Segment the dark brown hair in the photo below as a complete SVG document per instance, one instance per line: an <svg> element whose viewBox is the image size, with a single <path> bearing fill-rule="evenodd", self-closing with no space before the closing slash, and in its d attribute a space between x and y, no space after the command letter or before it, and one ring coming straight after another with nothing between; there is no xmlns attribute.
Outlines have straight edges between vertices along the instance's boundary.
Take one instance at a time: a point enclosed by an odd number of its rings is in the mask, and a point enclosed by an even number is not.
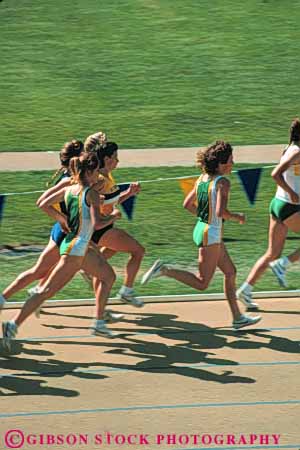
<svg viewBox="0 0 300 450"><path fill-rule="evenodd" d="M300 122L299 118L295 118L292 122L290 128L290 133L289 144L291 144L293 142L299 142L300 140Z"/></svg>
<svg viewBox="0 0 300 450"><path fill-rule="evenodd" d="M88 171L93 172L99 165L98 159L95 153L84 153L78 157L73 157L71 160L69 165L73 181L82 185L86 185L86 175Z"/></svg>
<svg viewBox="0 0 300 450"><path fill-rule="evenodd" d="M217 174L218 165L227 163L229 158L232 154L233 149L230 144L225 142L220 139L203 150L200 149L197 153L196 158L196 162L197 166L201 168L202 171L210 175L214 175Z"/></svg>
<svg viewBox="0 0 300 450"><path fill-rule="evenodd" d="M69 163L71 159L72 158L78 156L83 152L84 146L82 142L78 140L72 140L72 141L65 143L63 147L60 152L60 159L62 167L67 168L69 167Z"/></svg>
<svg viewBox="0 0 300 450"><path fill-rule="evenodd" d="M59 156L61 164L61 167L56 171L47 184L47 186L48 186L53 183L56 178L63 172L67 169L69 168L69 164L72 157L78 157L82 152L84 148L84 146L82 142L78 140L75 139L71 141L64 144L64 145L60 151Z"/></svg>
<svg viewBox="0 0 300 450"><path fill-rule="evenodd" d="M117 151L118 151L118 145L114 142L108 142L110 141L106 142L99 147L96 152L99 163L99 167L100 169L104 167L105 166L105 162L104 161L105 157L112 157L113 154Z"/></svg>

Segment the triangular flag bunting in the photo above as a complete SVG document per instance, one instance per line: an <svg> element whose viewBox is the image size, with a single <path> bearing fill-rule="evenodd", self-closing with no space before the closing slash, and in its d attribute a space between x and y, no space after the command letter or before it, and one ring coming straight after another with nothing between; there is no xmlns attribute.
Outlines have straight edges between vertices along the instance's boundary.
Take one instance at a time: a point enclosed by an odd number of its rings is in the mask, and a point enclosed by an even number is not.
<svg viewBox="0 0 300 450"><path fill-rule="evenodd" d="M122 208L130 221L133 217L133 211L135 204L136 196L132 196L120 204ZM121 192L125 191L129 188L130 184L128 183L124 184L121 184L117 186L119 187Z"/></svg>
<svg viewBox="0 0 300 450"><path fill-rule="evenodd" d="M199 177L195 177L191 178L187 178L179 180L179 184L184 193L185 196L187 196L191 191L194 187L195 183L198 178Z"/></svg>
<svg viewBox="0 0 300 450"><path fill-rule="evenodd" d="M5 196L4 195L0 195L0 221L1 221L4 209L5 200Z"/></svg>
<svg viewBox="0 0 300 450"><path fill-rule="evenodd" d="M238 170L237 173L249 201L252 205L255 203L256 195L259 183L262 170L262 168L255 168L253 169L246 169Z"/></svg>

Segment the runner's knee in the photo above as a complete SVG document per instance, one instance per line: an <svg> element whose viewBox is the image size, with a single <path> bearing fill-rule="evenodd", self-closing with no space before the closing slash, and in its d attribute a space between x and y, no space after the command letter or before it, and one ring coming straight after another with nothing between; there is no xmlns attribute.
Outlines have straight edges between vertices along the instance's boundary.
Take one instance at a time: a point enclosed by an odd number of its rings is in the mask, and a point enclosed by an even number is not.
<svg viewBox="0 0 300 450"><path fill-rule="evenodd" d="M281 253L280 251L275 251L271 249L266 252L265 257L266 262L269 263L280 257Z"/></svg>
<svg viewBox="0 0 300 450"><path fill-rule="evenodd" d="M116 280L116 275L112 267L108 264L107 263L104 271L103 269L100 273L100 277L98 278L102 281L105 281L107 284L112 285L113 285Z"/></svg>
<svg viewBox="0 0 300 450"><path fill-rule="evenodd" d="M209 285L210 281L210 279L206 279L200 276L200 275L199 273L197 277L199 281L199 284L198 289L202 291L203 290L207 289Z"/></svg>
<svg viewBox="0 0 300 450"><path fill-rule="evenodd" d="M224 275L226 279L235 279L236 277L237 271L235 266L233 264L232 267L224 272Z"/></svg>
<svg viewBox="0 0 300 450"><path fill-rule="evenodd" d="M146 250L145 249L141 244L137 244L133 250L131 252L132 255L142 259L144 256Z"/></svg>

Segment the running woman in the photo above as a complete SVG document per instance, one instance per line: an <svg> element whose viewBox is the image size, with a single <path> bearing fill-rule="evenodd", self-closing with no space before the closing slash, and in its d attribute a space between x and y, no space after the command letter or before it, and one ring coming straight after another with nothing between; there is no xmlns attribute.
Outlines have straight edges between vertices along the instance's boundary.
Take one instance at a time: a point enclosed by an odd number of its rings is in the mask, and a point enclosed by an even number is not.
<svg viewBox="0 0 300 450"><path fill-rule="evenodd" d="M270 214L269 229L269 241L268 248L264 255L255 263L249 274L247 279L237 291L238 298L250 309L257 309L258 305L252 301L252 297L253 287L269 266L273 269L276 265L272 264L273 261L280 257L289 230L298 233L300 232L300 120L296 117L292 122L290 129L290 137L288 146L284 150L279 163L272 172L271 176L277 185L276 193L270 204L269 210ZM281 277L284 281L285 270L288 265L287 261L283 257L282 271ZM297 261L299 252L297 251L290 255L290 262Z"/></svg>
<svg viewBox="0 0 300 450"><path fill-rule="evenodd" d="M112 286L115 280L115 273L95 246L90 246L90 239L94 230L103 227L103 219L99 212L101 200L98 193L90 187L98 181L99 172L97 156L93 154L85 154L70 161L70 168L76 184L62 188L57 192L41 202L40 207L51 217L59 222L66 235L60 246L60 259L58 263L53 269L38 293L33 294L27 301L12 321L4 322L2 326L3 330L3 344L9 351L11 339L16 336L18 329L27 318L47 299L51 297L68 283L81 267L88 273L99 280L96 292L96 319L92 326L92 334L108 337L114 337L113 333L107 328L103 317L105 305ZM53 204L65 200L67 216L54 208ZM120 217L120 211L114 210L111 215L105 218L107 225Z"/></svg>
<svg viewBox="0 0 300 450"><path fill-rule="evenodd" d="M227 207L230 190L230 182L225 176L231 173L233 165L232 146L224 141L217 141L205 150L200 150L197 154L197 164L203 172L197 181L194 188L185 198L183 206L191 213L198 217L193 233L193 240L199 249L198 258L198 275L188 271L176 269L158 260L154 264L144 275L142 279L142 285L159 276L163 276L175 279L180 282L199 290L205 290L211 281L217 267L224 273L224 286L225 294L229 304L233 319L233 328L237 329L256 324L262 317L251 317L241 313L238 306L235 291L236 269L229 255L222 239L223 220L231 220L242 224L246 223L244 214L230 212Z"/></svg>
<svg viewBox="0 0 300 450"><path fill-rule="evenodd" d="M27 286L34 281L46 279L48 273L56 265L60 258L59 247L66 234L62 229L60 223L56 222L51 229L49 242L41 254L34 266L20 274L10 285L5 288L0 296L0 312L6 301L16 293ZM41 203L47 195L51 195L59 191L61 188L70 184L70 178L69 165L71 158L79 156L83 151L83 143L78 140L72 140L72 141L65 143L59 155L61 165L52 178L52 180L56 178L56 184L42 195L38 200L37 204ZM65 213L65 205L63 201L53 206L60 212ZM38 287L36 287L29 290L29 294L33 294Z"/></svg>
<svg viewBox="0 0 300 450"><path fill-rule="evenodd" d="M7 300L34 281L40 280L39 284L28 290L28 294L32 295L39 290L47 278L52 269L58 262L60 258L59 248L66 235L59 222L56 222L51 229L49 242L34 266L20 274L9 286L5 288L0 296L0 312ZM65 143L59 154L61 166L52 177L51 180L56 180L54 186L43 193L37 201L38 207L43 200L59 191L63 187L71 185L71 176L69 168L70 161L73 157L78 156L83 152L84 146L82 142L78 140L74 140ZM104 314L105 320L110 323L117 322L123 318L123 314L114 313L107 309ZM63 201L53 206L66 215L66 209L65 202ZM40 314L40 307L34 312L38 318ZM101 135L106 136L100 132Z"/></svg>
<svg viewBox="0 0 300 450"><path fill-rule="evenodd" d="M108 259L118 252L129 253L130 257L125 269L125 276L123 284L118 294L120 300L135 307L141 307L144 305L143 301L137 298L134 292L133 286L145 252L144 247L135 239L123 230L118 228L112 224L93 233L92 241L100 247L105 258ZM112 175L112 171L118 166L118 146L116 143L107 141L104 133L96 133L87 138L84 144L85 151L89 151L96 152L99 162L100 173L99 178L99 185L94 187L99 193L105 197L104 205L101 208L101 213L105 215L110 213L114 206L123 202L130 197L139 193L140 189L139 183L131 183L128 189L121 193Z"/></svg>

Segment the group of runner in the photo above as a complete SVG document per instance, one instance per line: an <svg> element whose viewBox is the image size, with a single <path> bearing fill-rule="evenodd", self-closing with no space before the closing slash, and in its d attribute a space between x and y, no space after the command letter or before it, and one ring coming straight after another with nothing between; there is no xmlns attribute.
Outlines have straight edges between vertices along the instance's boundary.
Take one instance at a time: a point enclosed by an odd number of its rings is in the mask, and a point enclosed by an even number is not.
<svg viewBox="0 0 300 450"><path fill-rule="evenodd" d="M118 144L108 141L104 132L97 132L86 139L84 143L74 140L65 144L60 153L61 167L55 175L57 183L45 192L37 201L37 206L56 221L51 231L49 242L34 266L21 274L0 294L0 311L11 296L38 279L40 284L28 290L30 297L13 319L2 323L4 346L8 349L20 326L34 311L37 315L43 302L51 297L70 281L79 270L91 282L95 293L96 305L95 317L91 329L93 334L109 337L115 336L106 324L122 319L121 315L105 310L107 300L116 277L113 269L108 261L117 251L130 254L125 270L124 282L118 294L120 300L136 307L142 307L143 303L134 293L133 286L145 252L144 247L124 230L118 228L114 223L122 216L116 205L141 192L139 183L131 183L128 190L121 192L111 173L118 165ZM260 316L254 317L241 313L237 302L239 298L249 310L257 310L258 306L252 299L253 285L269 266L282 285L286 285L285 272L289 264L300 259L299 248L287 257L280 258L288 231L300 232L300 122L298 118L291 123L289 144L284 150L280 161L273 171L272 176L277 185L277 191L270 205L269 248L266 253L257 261L243 285L236 291L236 270L222 239L224 221L231 220L243 225L245 221L245 214L229 212L228 205L230 183L226 176L231 173L233 165L233 149L229 143L218 141L197 153L197 164L202 173L191 192L185 198L183 206L197 218L192 238L198 248L198 274L175 268L158 259L142 278L141 284L148 283L151 279L161 276L169 277L198 290L203 290L207 288L217 268L224 273L224 289L232 315L232 327L236 329L255 324L261 320Z"/></svg>
<svg viewBox="0 0 300 450"><path fill-rule="evenodd" d="M109 337L115 337L106 324L122 319L122 315L105 310L105 306L116 277L112 267L107 260L117 252L129 253L129 259L125 269L124 282L119 292L119 299L136 307L143 307L143 302L134 295L133 285L145 252L144 247L125 231L114 226L114 222L120 218L122 213L115 206L140 192L140 183L131 183L126 191L121 192L111 173L118 165L118 144L108 141L104 133L98 132L88 137L84 143L74 140L65 144L60 152L61 167L56 174L56 184L45 192L37 201L37 205L56 221L51 231L49 242L35 265L18 276L0 295L0 311L11 296L38 279L40 284L28 290L30 296L20 311L13 319L2 324L4 345L9 349L11 339L16 336L19 327L29 315L34 312L38 315L41 304L61 289L79 271L92 282L96 301L95 319L91 327L93 334Z"/></svg>

